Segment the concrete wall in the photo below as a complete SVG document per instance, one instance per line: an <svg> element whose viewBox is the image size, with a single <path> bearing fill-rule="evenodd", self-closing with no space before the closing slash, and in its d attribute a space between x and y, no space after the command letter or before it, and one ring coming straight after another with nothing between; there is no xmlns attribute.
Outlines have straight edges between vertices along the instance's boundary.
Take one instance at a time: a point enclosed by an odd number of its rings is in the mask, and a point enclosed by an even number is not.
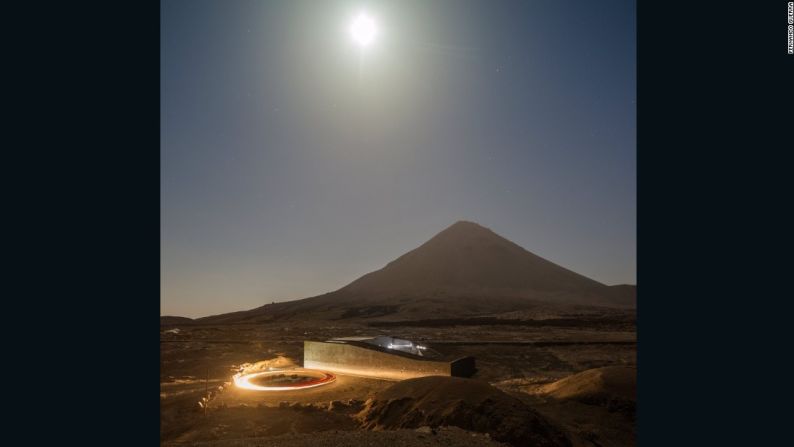
<svg viewBox="0 0 794 447"><path fill-rule="evenodd" d="M452 376L461 377L470 377L474 375L476 371L475 358L470 356L465 357L461 358L455 360L450 363L450 370Z"/></svg>
<svg viewBox="0 0 794 447"><path fill-rule="evenodd" d="M351 344L327 342L304 341L304 367L308 368L331 371L337 373L397 380L434 375L448 376L452 375L452 362L428 360L390 353ZM472 367L474 359L470 358Z"/></svg>

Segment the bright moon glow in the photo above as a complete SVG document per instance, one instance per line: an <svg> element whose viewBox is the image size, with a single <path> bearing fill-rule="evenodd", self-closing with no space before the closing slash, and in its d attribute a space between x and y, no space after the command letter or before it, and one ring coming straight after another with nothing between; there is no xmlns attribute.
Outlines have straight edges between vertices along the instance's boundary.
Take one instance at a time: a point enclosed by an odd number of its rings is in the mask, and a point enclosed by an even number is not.
<svg viewBox="0 0 794 447"><path fill-rule="evenodd" d="M373 19L368 15L364 13L360 13L354 19L350 27L350 34L354 42L361 47L367 47L371 45L377 33L376 25Z"/></svg>

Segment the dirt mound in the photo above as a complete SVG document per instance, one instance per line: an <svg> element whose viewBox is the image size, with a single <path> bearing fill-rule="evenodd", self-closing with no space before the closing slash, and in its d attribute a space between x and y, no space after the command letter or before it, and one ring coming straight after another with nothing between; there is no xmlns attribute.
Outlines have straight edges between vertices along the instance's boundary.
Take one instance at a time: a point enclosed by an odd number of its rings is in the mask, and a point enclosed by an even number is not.
<svg viewBox="0 0 794 447"><path fill-rule="evenodd" d="M256 372L274 369L286 369L297 368L298 366L293 360L284 356L278 355L273 358L252 363L248 363L240 365L241 372L244 374L250 374Z"/></svg>
<svg viewBox="0 0 794 447"><path fill-rule="evenodd" d="M605 406L609 409L633 414L636 400L636 368L630 367L615 366L587 370L541 387L538 392L560 400L573 400L592 405Z"/></svg>
<svg viewBox="0 0 794 447"><path fill-rule="evenodd" d="M407 428L449 426L488 434L496 440L519 446L570 446L571 442L562 431L548 422L540 415L521 401L481 381L452 377L432 376L402 381L377 394L375 398L368 401L357 417L363 428L378 430Z"/></svg>
<svg viewBox="0 0 794 447"><path fill-rule="evenodd" d="M542 392L558 399L571 399L575 400L590 399L602 397L616 397L631 400L636 400L636 379L637 369L632 367L613 366L587 370L541 387Z"/></svg>

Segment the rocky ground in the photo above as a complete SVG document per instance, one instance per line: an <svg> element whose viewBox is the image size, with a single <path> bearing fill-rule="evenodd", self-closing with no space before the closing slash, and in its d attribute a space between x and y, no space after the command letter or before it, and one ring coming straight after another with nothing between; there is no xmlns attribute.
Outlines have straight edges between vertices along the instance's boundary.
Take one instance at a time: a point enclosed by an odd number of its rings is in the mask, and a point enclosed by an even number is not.
<svg viewBox="0 0 794 447"><path fill-rule="evenodd" d="M416 447L447 446L474 447L507 447L509 445L492 440L488 434L476 433L463 430L456 427L441 427L433 429L426 426L411 430L406 429L386 431L342 431L338 430L309 433L293 433L264 438L252 438L232 440L169 444L175 446L216 447L355 447L371 446Z"/></svg>
<svg viewBox="0 0 794 447"><path fill-rule="evenodd" d="M631 315L582 315L581 324L571 324L578 316L547 315L552 323L538 324L441 324L437 323L386 327L351 322L293 323L208 326L181 324L161 326L161 444L166 445L216 445L220 446L277 445L500 445L485 437L483 432L473 434L457 429L441 430L435 435L408 430L368 431L356 417L368 400L376 397L395 383L378 380L340 377L335 384L308 390L280 393L250 393L228 386L232 376L242 364L280 358L301 365L303 340L323 340L339 336L388 334L422 341L445 353L476 356L478 370L473 378L513 395L551 423L569 434L575 445L592 446L634 446L633 414L619 405L553 395L551 383L590 369L613 366L632 367L636 365L636 333ZM197 403L206 397L206 411ZM597 377L590 375L585 381L598 382ZM510 315L511 320L526 316Z"/></svg>

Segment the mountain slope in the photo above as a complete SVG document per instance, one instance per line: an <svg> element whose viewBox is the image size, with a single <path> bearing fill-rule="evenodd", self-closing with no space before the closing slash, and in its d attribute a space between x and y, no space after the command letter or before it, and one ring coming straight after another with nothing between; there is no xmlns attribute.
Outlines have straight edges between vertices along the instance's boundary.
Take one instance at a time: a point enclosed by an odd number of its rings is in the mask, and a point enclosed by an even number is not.
<svg viewBox="0 0 794 447"><path fill-rule="evenodd" d="M317 319L380 318L384 317L402 319L452 317L493 314L531 308L541 302L548 303L619 307L633 307L635 298L635 286L607 286L543 259L476 223L460 221L447 228L417 248L401 256L381 269L367 274L337 291L306 299L267 305L252 310L196 319L197 323L250 322L292 318Z"/></svg>
<svg viewBox="0 0 794 447"><path fill-rule="evenodd" d="M511 292L532 290L555 293L567 291L574 292L586 292L604 289L604 285L552 263L537 256L486 228L472 222L460 221L449 227L416 249L405 254L378 271L365 275L342 289L341 291L375 293L431 293L439 291L465 293L498 290Z"/></svg>
<svg viewBox="0 0 794 447"><path fill-rule="evenodd" d="M160 324L163 325L191 324L195 321L191 318L176 316L160 316Z"/></svg>

